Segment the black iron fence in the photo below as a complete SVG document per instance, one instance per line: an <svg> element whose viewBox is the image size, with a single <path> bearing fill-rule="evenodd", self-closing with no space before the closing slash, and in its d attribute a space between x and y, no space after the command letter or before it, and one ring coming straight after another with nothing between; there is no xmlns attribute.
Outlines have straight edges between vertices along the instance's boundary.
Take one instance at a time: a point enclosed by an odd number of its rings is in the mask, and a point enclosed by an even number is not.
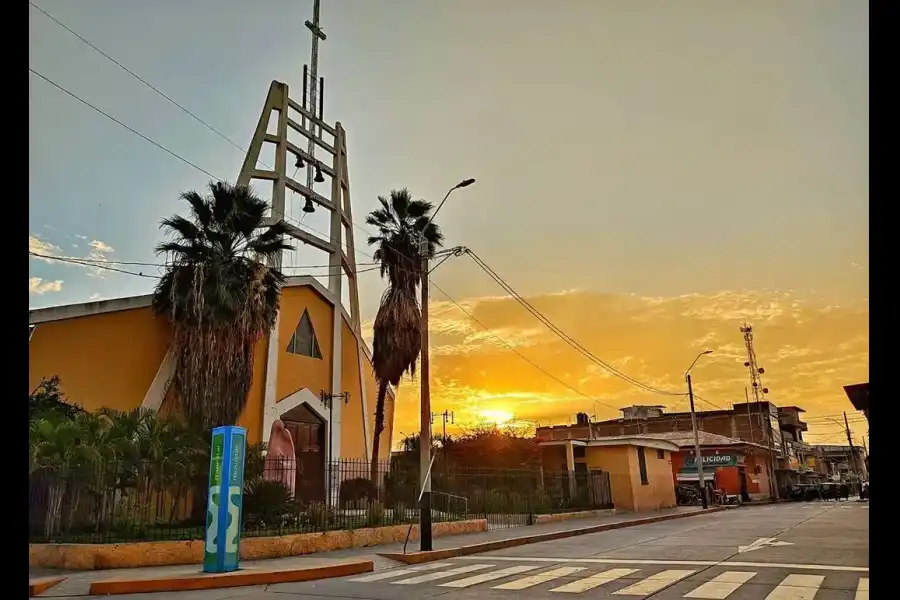
<svg viewBox="0 0 900 600"><path fill-rule="evenodd" d="M31 542L107 543L111 542L202 539L205 525L208 478L207 468L144 461L135 463L113 463L75 469L45 468L31 472L29 484L29 536ZM417 465L378 463L373 481L369 461L341 460L308 473L302 464L285 458L264 460L247 461L243 499L242 526L243 536L268 536L418 523L419 474ZM432 517L434 522L485 518L491 528L531 525L539 514L613 507L607 472L564 473L535 470L500 470L451 468L432 473Z"/></svg>

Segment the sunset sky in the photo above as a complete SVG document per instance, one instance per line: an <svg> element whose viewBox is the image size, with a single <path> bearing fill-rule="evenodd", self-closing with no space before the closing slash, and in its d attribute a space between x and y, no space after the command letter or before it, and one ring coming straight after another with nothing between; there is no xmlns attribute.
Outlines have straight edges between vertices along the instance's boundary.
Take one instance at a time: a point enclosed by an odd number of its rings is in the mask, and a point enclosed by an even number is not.
<svg viewBox="0 0 900 600"><path fill-rule="evenodd" d="M748 378L740 326L745 318L754 326L758 359L773 403L806 408L812 444L845 440L835 420L847 409L858 441L868 430L845 396L841 386L868 380L868 3L843 0L766 0L749 3L700 1L510 0L323 0L321 70L326 79L326 120L340 120L346 129L356 223L392 188L408 187L414 196L437 200L458 180L475 176L476 184L454 195L439 215L449 245L467 245L564 332L615 368L655 388L685 393L684 372L699 351L713 349L692 371L702 409L743 401ZM287 82L299 94L303 64L308 61L311 0L197 0L169 4L111 0L34 0L38 5L241 145L248 144L271 79ZM455 411L457 424L510 419L565 423L581 410L606 419L633 402L687 409L685 398L649 393L612 376L551 333L465 256L438 268L432 298L433 407ZM29 248L53 254L153 263L160 219L183 209L177 194L206 185L205 175L109 121L34 75L29 76ZM125 73L34 8L29 8L29 66L219 178L235 179L244 154ZM152 291L153 279L31 259L28 290L33 308ZM401 384L395 433L417 430L418 381ZM363 318L373 318L383 285L375 271L359 275ZM289 274L321 274L322 255L303 247L286 259ZM363 229L355 228L359 262L370 262ZM327 229L325 210L303 220L311 229ZM294 197L288 214L299 220L302 198ZM155 275L153 266L133 269Z"/></svg>

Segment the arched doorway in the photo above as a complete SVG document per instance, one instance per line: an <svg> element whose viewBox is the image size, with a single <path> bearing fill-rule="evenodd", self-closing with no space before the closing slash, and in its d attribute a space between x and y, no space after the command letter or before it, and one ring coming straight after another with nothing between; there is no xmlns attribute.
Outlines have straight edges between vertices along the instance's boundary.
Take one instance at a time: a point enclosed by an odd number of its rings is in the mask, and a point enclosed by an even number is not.
<svg viewBox="0 0 900 600"><path fill-rule="evenodd" d="M304 402L284 413L281 417L286 429L290 432L294 443L297 468L296 479L296 499L306 502L323 502L325 495L325 435L326 431L325 422L308 407Z"/></svg>

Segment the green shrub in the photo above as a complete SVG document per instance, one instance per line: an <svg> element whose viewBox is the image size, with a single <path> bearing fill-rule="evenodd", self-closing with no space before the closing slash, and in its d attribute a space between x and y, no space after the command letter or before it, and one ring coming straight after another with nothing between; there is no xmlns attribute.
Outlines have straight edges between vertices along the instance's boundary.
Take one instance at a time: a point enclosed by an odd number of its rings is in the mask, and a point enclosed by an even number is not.
<svg viewBox="0 0 900 600"><path fill-rule="evenodd" d="M370 479L360 477L343 481L340 486L339 496L339 500L341 508L345 508L349 505L355 507L359 506L362 500L374 501L377 497L377 491L375 486Z"/></svg>
<svg viewBox="0 0 900 600"><path fill-rule="evenodd" d="M244 527L265 526L280 526L287 515L291 512L292 502L290 490L282 482L266 480L261 477L256 477L245 484L243 504Z"/></svg>

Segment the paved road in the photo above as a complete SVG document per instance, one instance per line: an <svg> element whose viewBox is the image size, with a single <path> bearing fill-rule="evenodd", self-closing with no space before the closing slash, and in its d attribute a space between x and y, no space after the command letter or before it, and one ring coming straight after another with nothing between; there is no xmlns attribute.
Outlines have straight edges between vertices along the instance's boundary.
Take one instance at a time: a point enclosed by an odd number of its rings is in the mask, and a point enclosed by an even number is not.
<svg viewBox="0 0 900 600"><path fill-rule="evenodd" d="M787 504L748 508L531 545L417 566L397 566L360 576L305 583L178 594L178 600L222 600L229 597L250 600L338 600L344 598L378 600L442 598L448 600L498 600L583 598L593 600L627 600L631 598L729 600L868 600L868 504L854 502ZM129 600L161 600L174 594L129 596Z"/></svg>

